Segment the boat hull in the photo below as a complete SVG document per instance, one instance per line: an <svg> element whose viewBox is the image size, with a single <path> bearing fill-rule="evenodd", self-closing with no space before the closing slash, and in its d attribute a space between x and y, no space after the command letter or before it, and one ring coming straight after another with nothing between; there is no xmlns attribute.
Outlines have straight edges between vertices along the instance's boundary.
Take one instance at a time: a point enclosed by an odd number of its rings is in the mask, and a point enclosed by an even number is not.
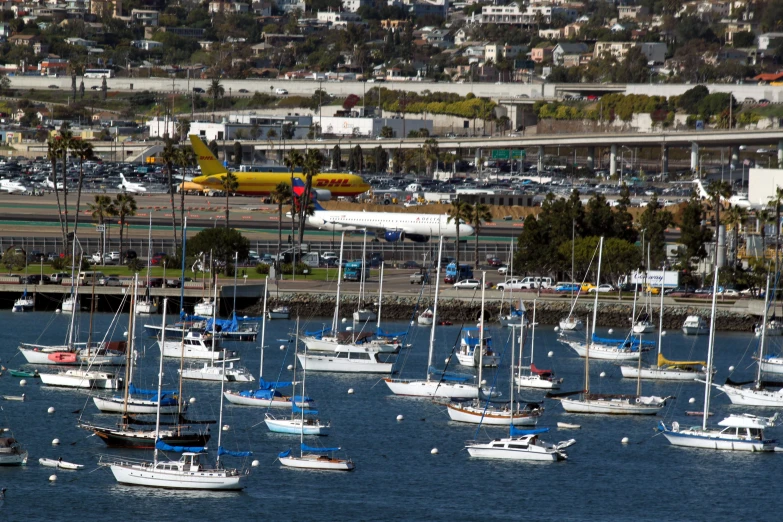
<svg viewBox="0 0 783 522"><path fill-rule="evenodd" d="M353 320L357 322L373 321L377 319L377 314L370 310L358 310L353 313Z"/></svg>
<svg viewBox="0 0 783 522"><path fill-rule="evenodd" d="M640 371L637 367L625 366L621 366L622 377L627 378L639 378L647 380L689 381L706 378L706 372L697 372L684 370L660 368L656 367L643 367Z"/></svg>
<svg viewBox="0 0 783 522"><path fill-rule="evenodd" d="M159 309L158 303L151 301L143 301L136 303L136 313L139 314L146 314L144 315L157 314Z"/></svg>
<svg viewBox="0 0 783 522"><path fill-rule="evenodd" d="M327 436L330 427L317 421L313 422L308 422L306 418L303 426L301 419L275 419L268 416L265 419L265 423L270 431L274 433L279 433L296 435Z"/></svg>
<svg viewBox="0 0 783 522"><path fill-rule="evenodd" d="M458 422L477 424L501 426L508 426L512 424L512 416L509 410L500 411L489 408L485 411L483 407L462 407L449 404L447 407L448 414L451 420ZM513 426L526 426L531 427L536 426L539 414L532 415L529 413L519 411L514 413L513 418Z"/></svg>
<svg viewBox="0 0 783 522"><path fill-rule="evenodd" d="M279 458L280 463L285 467L301 469L306 469L328 471L352 471L356 468L351 460L333 459L328 457L314 456L306 456L296 457L291 456Z"/></svg>
<svg viewBox="0 0 783 522"><path fill-rule="evenodd" d="M320 355L310 354L296 354L301 365L309 371L324 372L347 373L360 373L387 374L391 373L393 367L393 363L384 363L373 360L349 359L339 358L335 355L328 354Z"/></svg>
<svg viewBox="0 0 783 522"><path fill-rule="evenodd" d="M153 469L151 465L113 464L110 468L117 482L124 484L163 488L194 490L243 490L246 475L242 475L214 470L187 472L172 471L168 472Z"/></svg>
<svg viewBox="0 0 783 522"><path fill-rule="evenodd" d="M284 396L267 399L255 398L243 396L238 393L227 390L224 394L225 399L233 404L247 406L269 408L284 408L291 409L292 398ZM296 406L303 408L311 408L315 405L310 401L298 401Z"/></svg>
<svg viewBox="0 0 783 522"><path fill-rule="evenodd" d="M111 355L100 355L96 356L84 354L70 352L64 345L60 351L56 346L50 350L38 350L20 347L19 349L29 364L52 365L66 365L75 366L90 363L96 366L121 366L125 364L126 358L125 354Z"/></svg>
<svg viewBox="0 0 783 522"><path fill-rule="evenodd" d="M758 361L762 372L768 373L779 374L783 374L783 357L776 357L774 358L767 358L762 361Z"/></svg>
<svg viewBox="0 0 783 522"><path fill-rule="evenodd" d="M749 406L772 407L783 407L783 389L774 391L768 390L760 390L723 385L715 387L724 392L728 397L732 404Z"/></svg>
<svg viewBox="0 0 783 522"><path fill-rule="evenodd" d="M632 327L632 331L636 334L640 334L651 333L655 331L656 329L654 325L649 323L637 323Z"/></svg>
<svg viewBox="0 0 783 522"><path fill-rule="evenodd" d="M471 367L478 367L478 356L472 353L468 354L462 353L457 353L457 358L460 365ZM500 357L493 355L484 355L482 358L482 363L483 367L497 367L500 361Z"/></svg>
<svg viewBox="0 0 783 522"><path fill-rule="evenodd" d="M178 358L183 357L187 359L195 359L215 361L223 360L223 352L218 343L215 343L215 350L213 351L210 344L206 343L194 344L182 344L181 340L176 341L165 341L162 348L164 357L171 358ZM158 341L159 349L162 342Z"/></svg>
<svg viewBox="0 0 783 522"><path fill-rule="evenodd" d="M632 351L627 349L595 343L591 343L589 350L589 355L590 359L619 361L636 360L640 357L640 350ZM581 357L586 357L587 353L587 349L584 344L576 341L563 341L577 353Z"/></svg>
<svg viewBox="0 0 783 522"><path fill-rule="evenodd" d="M142 430L138 431L128 430L120 430L107 428L93 427L92 429L96 436L100 438L109 448L150 449L155 449L155 430ZM210 438L210 433L199 434L195 433L189 434L175 434L170 431L166 430L161 432L160 437L163 442L172 446L205 446Z"/></svg>
<svg viewBox="0 0 783 522"><path fill-rule="evenodd" d="M467 399L478 398L478 387L474 385L459 383L418 380L411 380L393 379L389 378L383 380L395 395L415 397L432 397L454 399Z"/></svg>
<svg viewBox="0 0 783 522"><path fill-rule="evenodd" d="M709 332L708 327L684 326L683 325L682 330L685 335L703 335Z"/></svg>
<svg viewBox="0 0 783 522"><path fill-rule="evenodd" d="M113 398L93 397L94 404L101 412L108 413L123 413L124 403L123 398ZM127 406L127 413L132 414L155 414L157 411L157 403L152 401L144 401L137 399L129 399ZM175 403L174 405L162 405L160 408L161 414L174 414L178 413L178 407ZM183 404L182 409L185 410L187 405Z"/></svg>
<svg viewBox="0 0 783 522"><path fill-rule="evenodd" d="M66 372L52 373L40 373L39 375L41 382L49 386L54 386L74 388L117 390L121 388L121 379L117 377L108 375L102 372L85 371L75 370L64 371Z"/></svg>
<svg viewBox="0 0 783 522"><path fill-rule="evenodd" d="M481 445L470 446L466 449L471 457L494 459L551 462L559 461L564 459L562 455L556 451L550 452L538 452L519 449L501 448L494 448L489 444Z"/></svg>
<svg viewBox="0 0 783 522"><path fill-rule="evenodd" d="M45 458L39 458L39 464L44 467L49 467L58 469L69 470L76 470L83 469L84 465L67 462L60 460L51 459Z"/></svg>
<svg viewBox="0 0 783 522"><path fill-rule="evenodd" d="M15 466L26 465L28 458L28 451L16 451L14 448L13 451L5 452L0 453L0 466Z"/></svg>
<svg viewBox="0 0 783 522"><path fill-rule="evenodd" d="M675 446L703 449L734 451L761 452L769 452L773 451L777 441L765 440L743 440L735 438L725 437L719 436L719 431L715 430L688 430L677 432L667 431L663 434L669 442Z"/></svg>
<svg viewBox="0 0 783 522"><path fill-rule="evenodd" d="M520 387L529 388L555 390L559 390L562 379L555 379L551 380L542 378L537 375L514 376L515 384Z"/></svg>
<svg viewBox="0 0 783 522"><path fill-rule="evenodd" d="M578 400L563 398L561 403L565 411L569 413L596 414L627 415L655 415L661 410L663 405L650 405L630 403L626 400Z"/></svg>

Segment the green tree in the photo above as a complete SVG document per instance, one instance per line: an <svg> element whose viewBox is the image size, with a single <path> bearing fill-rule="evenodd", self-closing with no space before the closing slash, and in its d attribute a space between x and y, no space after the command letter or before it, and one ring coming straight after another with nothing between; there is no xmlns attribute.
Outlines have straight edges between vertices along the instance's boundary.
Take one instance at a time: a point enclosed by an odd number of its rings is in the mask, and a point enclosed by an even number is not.
<svg viewBox="0 0 783 522"><path fill-rule="evenodd" d="M110 196L97 194L94 197L94 203L88 203L88 209L91 213L92 218L97 221L99 225L104 225L107 217L112 217L118 215Z"/></svg>
<svg viewBox="0 0 783 522"><path fill-rule="evenodd" d="M634 244L638 239L638 233L633 224L633 218L627 209L631 206L630 191L628 185L623 183L614 213L614 236Z"/></svg>
<svg viewBox="0 0 783 522"><path fill-rule="evenodd" d="M437 139L431 138L427 138L422 146L421 150L425 163L427 176L431 176L433 171L437 168L437 163L439 151Z"/></svg>
<svg viewBox="0 0 783 522"><path fill-rule="evenodd" d="M203 252L212 252L215 259L222 259L228 267L233 259L235 251L240 259L245 259L248 257L250 246L249 240L243 236L238 230L229 228L217 227L213 227L204 229L188 240L186 252L188 256L196 256Z"/></svg>
<svg viewBox="0 0 783 522"><path fill-rule="evenodd" d="M107 81L105 75L102 80L101 88L102 98L105 101L107 98Z"/></svg>
<svg viewBox="0 0 783 522"><path fill-rule="evenodd" d="M214 78L210 80L210 84L207 90L207 94L212 98L212 112L214 113L216 109L217 105L217 101L225 95L225 88L221 83L220 78Z"/></svg>
<svg viewBox="0 0 783 522"><path fill-rule="evenodd" d="M123 239L126 222L126 219L135 215L137 210L137 204L135 198L131 195L121 193L116 196L112 203L116 213L119 218L120 230L120 252L123 252L124 243Z"/></svg>
<svg viewBox="0 0 783 522"><path fill-rule="evenodd" d="M296 196L293 195L294 177L295 172L304 165L304 158L298 150L291 149L284 159L284 165L289 169L290 175L290 186L292 190L292 196L290 200L291 206L291 238L294 238L294 227L297 214L296 205Z"/></svg>
<svg viewBox="0 0 783 522"><path fill-rule="evenodd" d="M691 260L696 259L700 261L707 257L707 251L705 245L712 241L713 236L711 230L707 227L703 217L703 207L701 201L694 192L681 213L679 227L680 225L681 235L680 242L684 245L684 249L681 249L680 264L684 270L690 267Z"/></svg>
<svg viewBox="0 0 783 522"><path fill-rule="evenodd" d="M649 245L650 251L651 266L659 266L666 258L665 229L673 223L673 216L669 211L663 210L655 194L650 199L644 211L639 218L639 225L641 229L645 230L645 237Z"/></svg>
<svg viewBox="0 0 783 522"><path fill-rule="evenodd" d="M615 235L616 229L614 219L616 214L612 212L606 199L602 194L595 194L587 203L585 225L587 235L599 237L602 235L607 236Z"/></svg>
<svg viewBox="0 0 783 522"><path fill-rule="evenodd" d="M68 195L67 171L68 167L68 154L74 139L73 133L67 123L63 123L59 130L59 136L55 138L59 141L59 146L61 166L63 190L63 208L64 216L63 220L65 225L65 235L67 238L69 232L67 195ZM57 184L55 175L55 185ZM67 240L65 244L67 247Z"/></svg>
<svg viewBox="0 0 783 522"><path fill-rule="evenodd" d="M389 139L394 137L394 132L391 126L383 126L380 131L379 134L380 137Z"/></svg>
<svg viewBox="0 0 783 522"><path fill-rule="evenodd" d="M716 231L719 230L720 224L720 212L722 205L722 201L731 197L732 192L731 185L725 181L713 181L708 185L707 190L715 215L715 225ZM717 241L716 242L713 260L714 266L717 266L717 258L718 254Z"/></svg>
<svg viewBox="0 0 783 522"><path fill-rule="evenodd" d="M275 264L279 271L280 265L280 256L282 248L282 223L283 207L291 202L292 198L292 191L291 186L281 181L275 188L271 195L272 202L278 206L278 241L277 256Z"/></svg>
<svg viewBox="0 0 783 522"><path fill-rule="evenodd" d="M224 191L226 199L226 207L225 211L226 223L226 228L230 228L229 219L229 196L235 192L239 186L238 180L236 176L233 172L227 172L221 180L221 189Z"/></svg>
<svg viewBox="0 0 783 522"><path fill-rule="evenodd" d="M312 196L312 186L314 177L320 173L323 159L319 151L315 149L308 149L304 158L303 165L303 173L305 177L305 188L303 197L300 201L299 210L299 245L303 240L306 217L314 213L314 205L311 200ZM361 149L358 153L361 154Z"/></svg>
<svg viewBox="0 0 783 522"><path fill-rule="evenodd" d="M772 222L773 216L771 212L767 209L762 209L756 212L756 219L758 220L761 239L761 255L762 259L766 260L766 225Z"/></svg>
<svg viewBox="0 0 783 522"><path fill-rule="evenodd" d="M59 186L57 178L57 166L58 160L61 156L61 145L59 140L53 139L50 138L47 142L47 158L51 165L51 179L56 198L58 209L58 218L60 223L63 245L67 244L66 230L63 215L63 211L60 199L60 195Z"/></svg>
<svg viewBox="0 0 783 522"><path fill-rule="evenodd" d="M380 145L374 149L375 171L379 173L387 171L388 159L388 154Z"/></svg>
<svg viewBox="0 0 783 522"><path fill-rule="evenodd" d="M242 162L242 155L243 157L242 149L242 145L239 141L235 141L233 147L234 164L238 169Z"/></svg>
<svg viewBox="0 0 783 522"><path fill-rule="evenodd" d="M468 222L470 218L471 206L465 202L461 201L458 199L453 199L447 211L447 223L454 223L456 228L455 248L456 252L455 257L457 268L460 264L459 254L460 254L459 242L460 236L460 225Z"/></svg>
<svg viewBox="0 0 783 522"><path fill-rule="evenodd" d="M179 185L180 199L180 212L181 236L184 242L184 228L185 196L184 186L186 169L197 165L197 159L191 145L178 148L175 157L175 162L181 169L181 181Z"/></svg>
<svg viewBox="0 0 783 522"><path fill-rule="evenodd" d="M474 228L475 238L475 248L474 252L475 256L475 266L477 270L479 267L479 236L481 228L484 223L492 222L492 215L490 211L490 207L477 201L472 206L468 206L469 217L467 220L470 225Z"/></svg>
<svg viewBox="0 0 783 522"><path fill-rule="evenodd" d="M177 160L178 152L174 140L167 137L164 141L163 151L161 152L161 156L166 168L168 191L170 202L172 215L172 229L174 244L176 247L177 243L177 234L176 215L174 198L173 177L174 165Z"/></svg>
<svg viewBox="0 0 783 522"><path fill-rule="evenodd" d="M709 91L704 85L698 85L684 92L678 99L677 106L688 114L697 114L699 109L699 105L703 99L709 95Z"/></svg>
<svg viewBox="0 0 783 522"><path fill-rule="evenodd" d="M339 145L335 145L331 152L331 168L334 170L339 170L341 167L341 151Z"/></svg>
<svg viewBox="0 0 783 522"><path fill-rule="evenodd" d="M208 145L208 147L212 153L216 158L218 157L219 147L216 141L215 140L211 140Z"/></svg>
<svg viewBox="0 0 783 522"><path fill-rule="evenodd" d="M780 230L781 216L781 205L783 205L783 188L777 186L774 199L770 202L773 202L775 206L775 264L774 274L778 274L779 256Z"/></svg>
<svg viewBox="0 0 783 522"><path fill-rule="evenodd" d="M70 148L72 155L79 160L79 174L77 192L77 198L73 230L75 234L77 232L80 210L80 203L84 177L84 173L83 164L85 160L93 159L94 155L93 146L88 142L81 140L75 140L71 143Z"/></svg>
<svg viewBox="0 0 783 522"><path fill-rule="evenodd" d="M727 212L726 219L727 224L732 227L733 231L732 255L733 265L735 268L739 263L738 252L739 254L739 235L740 229L745 222L748 216L747 209L735 205L729 208Z"/></svg>

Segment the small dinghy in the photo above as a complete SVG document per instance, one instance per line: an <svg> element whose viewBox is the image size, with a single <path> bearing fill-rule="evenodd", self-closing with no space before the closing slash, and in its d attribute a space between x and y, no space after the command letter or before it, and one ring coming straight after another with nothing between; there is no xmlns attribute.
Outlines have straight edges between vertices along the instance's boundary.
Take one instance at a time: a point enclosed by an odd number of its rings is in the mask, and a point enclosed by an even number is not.
<svg viewBox="0 0 783 522"><path fill-rule="evenodd" d="M25 394L23 394L19 396L8 395L4 395L0 396L3 400L14 401L24 401L25 399Z"/></svg>
<svg viewBox="0 0 783 522"><path fill-rule="evenodd" d="M37 370L31 371L24 370L20 370L8 369L10 375L14 377L25 378L40 378L39 374Z"/></svg>
<svg viewBox="0 0 783 522"><path fill-rule="evenodd" d="M560 429L580 429L581 427L580 425L562 422L557 422L557 427Z"/></svg>
<svg viewBox="0 0 783 522"><path fill-rule="evenodd" d="M67 470L78 470L84 468L84 465L67 462L61 459L57 459L39 458L39 464L45 467L57 468Z"/></svg>

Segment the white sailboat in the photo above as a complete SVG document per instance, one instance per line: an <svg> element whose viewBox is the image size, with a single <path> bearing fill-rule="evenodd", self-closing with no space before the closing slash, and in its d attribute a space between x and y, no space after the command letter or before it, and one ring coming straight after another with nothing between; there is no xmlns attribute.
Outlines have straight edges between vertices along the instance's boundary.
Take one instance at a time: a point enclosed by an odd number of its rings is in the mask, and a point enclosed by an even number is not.
<svg viewBox="0 0 783 522"><path fill-rule="evenodd" d="M290 311L289 307L285 306L279 306L274 308L266 313L266 318L270 320L288 320L290 317Z"/></svg>
<svg viewBox="0 0 783 522"><path fill-rule="evenodd" d="M25 287L23 294L20 298L15 300L12 309L13 312L24 312L33 311L35 303L33 296L28 296L27 292L27 288Z"/></svg>
<svg viewBox="0 0 783 522"><path fill-rule="evenodd" d="M533 315L531 337L530 366L523 366L523 359L524 337L520 337L520 348L518 372L514 379L515 384L519 387L524 388L529 388L555 390L559 390L563 380L562 378L556 378L551 370L540 369L535 367L534 360L536 317L536 299L533 302ZM519 333L526 332L528 327L522 318L519 323L515 328L519 328ZM516 330L512 342L512 351L514 347L513 344L516 341L517 333Z"/></svg>
<svg viewBox="0 0 783 522"><path fill-rule="evenodd" d="M509 402L510 407L499 407L490 400L479 398L469 401L453 401L447 404L447 412L451 420L461 422L477 424L500 425L535 426L543 410L542 404L526 402L522 409L517 402L517 410L514 411L513 393L514 361L514 348L512 344L511 367L511 389L512 397ZM484 325L484 287L485 273L482 273L482 299L481 316L479 324L480 332L480 339L483 340ZM478 373L478 382L482 382L483 372L482 356L479 352ZM514 336L513 330L510 335Z"/></svg>
<svg viewBox="0 0 783 522"><path fill-rule="evenodd" d="M153 462L125 458L107 462L99 461L100 465L109 466L117 482L124 484L174 489L229 490L242 490L248 475L247 471L221 467L220 456L226 454L245 457L251 455L249 452L233 452L225 450L221 445L222 429L218 436L218 450L215 468L209 468L202 465L201 460L206 448L194 448L169 446L160 440L156 441ZM177 461L160 461L158 457L159 450L182 452L182 457ZM163 357L161 354L158 385L158 395L162 392ZM221 391L219 426L222 426L223 412L222 388ZM156 433L160 433L160 410L158 409L156 419ZM164 300L164 316L163 320L165 325L166 300Z"/></svg>
<svg viewBox="0 0 783 522"><path fill-rule="evenodd" d="M11 437L0 437L0 466L11 466L26 465L28 458L28 453L14 437L10 436Z"/></svg>
<svg viewBox="0 0 783 522"><path fill-rule="evenodd" d="M686 335L702 335L708 333L709 328L707 323L701 316L691 315L686 317L682 327L683 333Z"/></svg>
<svg viewBox="0 0 783 522"><path fill-rule="evenodd" d="M479 389L477 385L468 383L468 377L455 375L442 372L439 378L433 379L433 371L432 367L435 341L435 319L437 315L438 295L439 291L443 237L439 241L438 255L436 263L437 268L436 274L435 297L433 307L433 320L430 333L428 361L426 379L422 380L391 378L384 379L390 390L396 395L420 397L435 397L452 399L457 398L473 399L479 397Z"/></svg>
<svg viewBox="0 0 783 522"><path fill-rule="evenodd" d="M525 314L525 310L520 299L520 308L518 309L513 306L513 284L509 288L509 313L504 315L502 311L505 294L505 289L503 290L501 299L499 320L502 326L506 327L518 324L520 320ZM514 265L513 238L512 237L509 250L510 264L510 271L509 276L511 276L515 273L513 269Z"/></svg>
<svg viewBox="0 0 783 522"><path fill-rule="evenodd" d="M481 315L478 327L466 327L462 330L464 335L461 338L460 345L456 353L457 360L460 365L472 367L497 367L500 361L500 357L495 352L493 348L492 338L486 334L485 327L484 309L485 291L485 272L482 272L482 292Z"/></svg>
<svg viewBox="0 0 783 522"><path fill-rule="evenodd" d="M536 430L516 430L514 403L514 351L512 346L511 365L510 396L510 420L505 424L509 426L509 437L496 439L486 443L481 443L475 440L467 443L466 448L471 457L516 460L549 461L565 460L567 456L563 450L576 442L572 439L555 444L548 443L540 440L537 435L548 431L548 428ZM517 332L511 332L515 336ZM485 423L482 419L481 424Z"/></svg>
<svg viewBox="0 0 783 522"><path fill-rule="evenodd" d="M637 366L622 365L620 369L624 378L638 378L650 380L660 380L691 381L695 379L702 379L706 377L706 361L673 361L667 359L662 355L664 295L664 283L666 273L664 269L660 293L659 326L657 348L657 364L643 367Z"/></svg>
<svg viewBox="0 0 783 522"><path fill-rule="evenodd" d="M575 296L573 296L573 288L572 291L572 301L568 316L559 321L559 327L561 331L581 331L583 328L583 323L578 317L574 315L574 311L579 295L581 292L581 285L580 285ZM573 283L575 271L574 264L575 255L574 251L575 247L575 221L572 221L572 261L571 280Z"/></svg>
<svg viewBox="0 0 783 522"><path fill-rule="evenodd" d="M423 326L432 326L433 324L434 313L429 307L425 311L420 314L417 318L417 324Z"/></svg>
<svg viewBox="0 0 783 522"><path fill-rule="evenodd" d="M647 300L645 304L644 311L640 313L639 317L635 316L636 294L638 290L638 285L635 285L634 308L632 332L636 334L644 334L653 332L655 330L655 326L650 316L652 312L652 306L651 302L652 296L651 292L647 292ZM648 283L648 270L650 266L650 245L648 242L647 247L647 269L645 271L644 283L643 288L649 290L650 286ZM661 295L663 297L663 282L662 280Z"/></svg>
<svg viewBox="0 0 783 522"><path fill-rule="evenodd" d="M763 430L774 426L777 416L769 417L760 417L747 414L741 415L732 414L719 422L717 428L708 428L707 422L709 417L711 387L713 371L709 371L713 365L715 333L715 317L719 269L715 266L714 277L710 326L709 333L707 375L705 381L705 393L702 425L685 428L681 428L675 420L669 428L662 422L657 426L671 445L694 448L757 452L765 452L774 451L777 441L765 438Z"/></svg>
<svg viewBox="0 0 783 522"><path fill-rule="evenodd" d="M314 416L318 415L318 411L305 408L298 408L295 403L291 402L291 416L277 418L274 414L267 412L263 420L271 432L276 433L292 434L317 435L327 435L330 427L328 422L324 424ZM297 317L295 349L295 356L298 352L299 338L299 317ZM302 392L302 396L305 396L306 382L306 373L303 366ZM296 378L296 369L294 366L294 382Z"/></svg>
<svg viewBox="0 0 783 522"><path fill-rule="evenodd" d="M353 318L354 322L363 322L376 320L377 314L372 310L365 306L365 286L367 269L366 250L366 246L367 230L365 229L363 234L362 253L362 260L360 282L360 291L357 305L357 309L353 314Z"/></svg>
<svg viewBox="0 0 783 522"><path fill-rule="evenodd" d="M78 296L74 295L68 295L63 301L61 305L61 311L64 313L72 313L80 308L79 307ZM76 291L72 289L72 291Z"/></svg>
<svg viewBox="0 0 783 522"><path fill-rule="evenodd" d="M136 313L143 314L156 314L158 311L158 302L150 297L150 265L149 261L152 257L152 243L151 238L152 216L152 211L149 215L148 242L147 268L145 290L145 295L144 299L137 302L136 307Z"/></svg>

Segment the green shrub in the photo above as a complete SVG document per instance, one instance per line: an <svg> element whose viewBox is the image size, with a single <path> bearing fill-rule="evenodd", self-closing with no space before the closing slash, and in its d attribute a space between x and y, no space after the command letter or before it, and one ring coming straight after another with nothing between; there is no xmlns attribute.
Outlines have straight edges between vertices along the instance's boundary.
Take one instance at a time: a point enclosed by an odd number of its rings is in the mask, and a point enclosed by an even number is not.
<svg viewBox="0 0 783 522"><path fill-rule="evenodd" d="M281 273L287 275L292 275L293 265L290 263L285 263L281 265ZM296 275L303 275L305 270L309 270L309 266L303 263L298 263L296 266Z"/></svg>
<svg viewBox="0 0 783 522"><path fill-rule="evenodd" d="M258 274L264 275L268 275L270 271L270 265L264 264L265 263L261 263L257 265L255 269Z"/></svg>
<svg viewBox="0 0 783 522"><path fill-rule="evenodd" d="M127 261L127 266L130 271L138 273L145 269L146 267L145 263L139 258L135 258Z"/></svg>

